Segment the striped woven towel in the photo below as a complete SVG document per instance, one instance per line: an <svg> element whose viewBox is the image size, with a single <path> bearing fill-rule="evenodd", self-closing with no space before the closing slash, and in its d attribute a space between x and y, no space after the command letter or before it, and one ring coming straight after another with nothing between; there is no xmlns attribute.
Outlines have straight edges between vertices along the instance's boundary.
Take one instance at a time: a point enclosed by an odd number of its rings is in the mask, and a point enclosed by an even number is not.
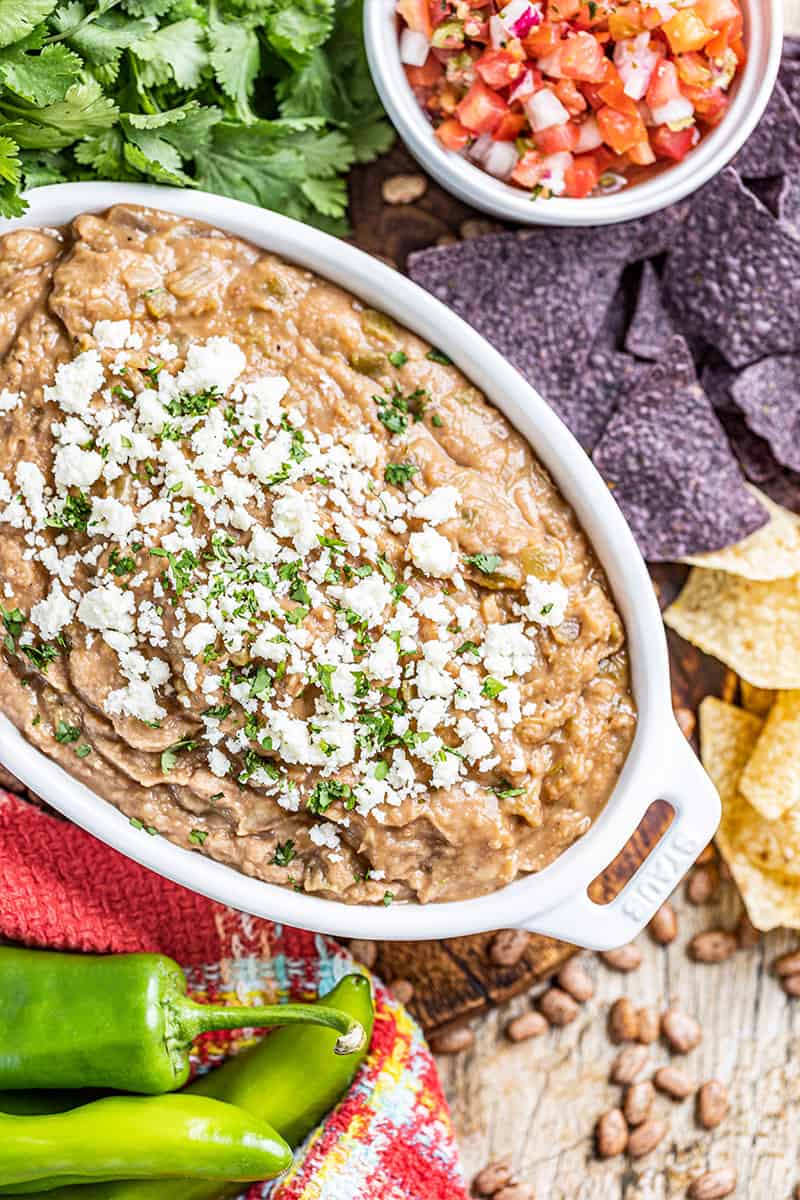
<svg viewBox="0 0 800 1200"><path fill-rule="evenodd" d="M328 990L354 965L346 950L329 938L246 916L186 890L133 863L78 828L57 819L10 794L0 791L0 938L34 946L94 952L160 951L177 959L186 970L191 994L198 999L233 999L254 1003L308 999ZM289 1173L278 1182L252 1185L249 1200L466 1200L450 1118L433 1060L417 1025L376 980L377 1004L375 1030L370 1053L348 1094L303 1144ZM249 1043L240 1034L212 1033L199 1038L193 1060L199 1070L210 1068Z"/></svg>

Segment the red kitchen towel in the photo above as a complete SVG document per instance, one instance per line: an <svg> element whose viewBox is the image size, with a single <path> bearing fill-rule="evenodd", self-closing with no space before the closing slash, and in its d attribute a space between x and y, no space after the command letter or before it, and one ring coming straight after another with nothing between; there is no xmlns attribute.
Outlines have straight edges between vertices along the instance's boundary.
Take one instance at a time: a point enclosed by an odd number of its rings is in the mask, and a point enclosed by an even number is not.
<svg viewBox="0 0 800 1200"><path fill-rule="evenodd" d="M6 792L0 791L0 938L33 946L92 952L159 951L174 957L186 968L191 994L198 999L235 999L247 1003L308 999L328 990L354 965L347 952L332 939L244 915L186 890L137 865L78 828L56 818ZM289 1173L278 1183L252 1185L249 1200L467 1200L449 1114L433 1061L418 1026L378 983L375 1030L370 1053L350 1091L301 1148ZM194 1058L197 1068L213 1066L248 1043L240 1034L214 1033L199 1039Z"/></svg>

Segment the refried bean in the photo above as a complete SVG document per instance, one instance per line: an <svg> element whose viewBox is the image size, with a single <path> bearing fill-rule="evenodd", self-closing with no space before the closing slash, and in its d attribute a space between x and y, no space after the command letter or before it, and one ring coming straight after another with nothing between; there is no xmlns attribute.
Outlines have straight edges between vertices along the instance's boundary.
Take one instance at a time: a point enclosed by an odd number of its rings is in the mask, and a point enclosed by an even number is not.
<svg viewBox="0 0 800 1200"><path fill-rule="evenodd" d="M454 900L485 893L547 865L588 829L611 795L636 728L623 626L602 571L571 509L521 436L440 351L322 278L209 226L147 208L119 205L103 215L80 215L67 230L18 230L0 238L0 602L5 638L0 656L0 707L33 744L126 814L135 826L267 881L350 903Z"/></svg>

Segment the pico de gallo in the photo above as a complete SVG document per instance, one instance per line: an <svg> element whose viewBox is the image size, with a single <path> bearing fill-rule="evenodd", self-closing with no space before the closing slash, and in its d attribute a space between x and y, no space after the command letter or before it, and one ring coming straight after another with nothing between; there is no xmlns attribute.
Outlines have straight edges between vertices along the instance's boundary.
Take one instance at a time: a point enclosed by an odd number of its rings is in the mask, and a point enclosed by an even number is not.
<svg viewBox="0 0 800 1200"><path fill-rule="evenodd" d="M729 103L729 89L745 57L742 15L738 0L408 0L397 0L401 58L410 84L445 148L463 155L495 177L532 193L532 197L564 196L578 198L618 191L659 161L679 162L724 115Z"/></svg>

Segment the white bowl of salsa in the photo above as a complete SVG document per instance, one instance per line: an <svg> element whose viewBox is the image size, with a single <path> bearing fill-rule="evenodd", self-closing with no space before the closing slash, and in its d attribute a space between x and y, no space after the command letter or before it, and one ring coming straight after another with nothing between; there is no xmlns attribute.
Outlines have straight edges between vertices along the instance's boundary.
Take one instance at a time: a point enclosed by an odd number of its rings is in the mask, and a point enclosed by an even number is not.
<svg viewBox="0 0 800 1200"><path fill-rule="evenodd" d="M778 0L672 0L618 5L602 0L364 0L365 39L374 82L399 135L427 172L449 191L476 208L517 223L573 226L604 224L634 219L675 203L708 181L732 159L762 116L776 79L782 41L782 11Z"/></svg>

